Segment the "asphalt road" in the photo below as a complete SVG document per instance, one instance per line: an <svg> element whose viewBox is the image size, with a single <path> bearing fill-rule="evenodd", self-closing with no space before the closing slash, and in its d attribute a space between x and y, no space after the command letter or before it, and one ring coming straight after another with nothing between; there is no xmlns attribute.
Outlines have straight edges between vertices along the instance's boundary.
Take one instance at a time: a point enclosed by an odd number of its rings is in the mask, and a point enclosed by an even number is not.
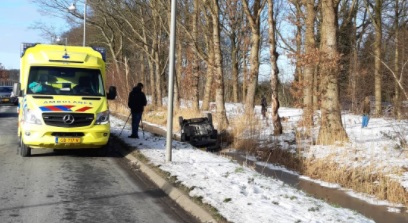
<svg viewBox="0 0 408 223"><path fill-rule="evenodd" d="M33 150L31 157L21 157L17 152L18 144L17 133L17 116L15 106L0 105L0 222L25 222L29 223L64 222L170 222L199 222L172 201L165 193L158 189L141 173L134 167L130 166L126 160L111 149L106 157L98 157L92 152L75 150L56 152L52 150Z"/></svg>

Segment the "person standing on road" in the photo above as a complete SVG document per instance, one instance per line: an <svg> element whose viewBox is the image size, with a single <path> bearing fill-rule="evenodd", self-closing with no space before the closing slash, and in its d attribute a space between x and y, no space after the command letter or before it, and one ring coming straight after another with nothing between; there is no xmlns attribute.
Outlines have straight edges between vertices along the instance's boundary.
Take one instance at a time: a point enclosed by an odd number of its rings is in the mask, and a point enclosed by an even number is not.
<svg viewBox="0 0 408 223"><path fill-rule="evenodd" d="M368 96L366 97L365 98L363 103L363 107L362 109L363 113L362 120L362 128L368 127L367 126L369 121L370 109L370 100Z"/></svg>
<svg viewBox="0 0 408 223"><path fill-rule="evenodd" d="M131 110L132 120L132 134L127 138L139 138L138 136L138 132L139 124L142 118L142 115L144 110L144 106L146 106L147 102L146 96L145 96L144 92L142 92L143 87L143 83L138 83L129 94L128 102L128 106Z"/></svg>

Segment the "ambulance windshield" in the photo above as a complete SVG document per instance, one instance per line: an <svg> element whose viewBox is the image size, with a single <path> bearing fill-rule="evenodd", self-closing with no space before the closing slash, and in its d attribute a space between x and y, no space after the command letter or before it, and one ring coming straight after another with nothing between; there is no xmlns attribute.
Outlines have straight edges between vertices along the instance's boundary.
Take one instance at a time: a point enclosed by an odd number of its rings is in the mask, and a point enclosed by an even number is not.
<svg viewBox="0 0 408 223"><path fill-rule="evenodd" d="M72 68L52 67L31 67L28 80L27 89L27 94L56 95L66 95L89 96L103 96L105 95L102 77L99 70L95 69Z"/></svg>

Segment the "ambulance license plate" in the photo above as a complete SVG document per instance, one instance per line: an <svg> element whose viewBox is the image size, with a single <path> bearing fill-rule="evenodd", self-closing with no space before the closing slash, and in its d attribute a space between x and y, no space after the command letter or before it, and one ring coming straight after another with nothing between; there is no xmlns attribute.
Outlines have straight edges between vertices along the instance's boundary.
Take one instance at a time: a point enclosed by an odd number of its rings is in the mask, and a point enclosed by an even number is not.
<svg viewBox="0 0 408 223"><path fill-rule="evenodd" d="M56 137L56 142L59 143L79 143L81 142L80 138L62 138Z"/></svg>

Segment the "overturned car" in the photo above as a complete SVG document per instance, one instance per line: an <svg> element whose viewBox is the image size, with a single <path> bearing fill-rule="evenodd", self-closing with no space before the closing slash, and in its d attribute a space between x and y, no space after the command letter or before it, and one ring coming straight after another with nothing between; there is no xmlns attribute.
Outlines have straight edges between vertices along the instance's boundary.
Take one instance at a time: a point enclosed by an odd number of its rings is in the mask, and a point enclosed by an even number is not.
<svg viewBox="0 0 408 223"><path fill-rule="evenodd" d="M218 134L217 130L213 128L212 118L212 114L207 112L207 117L196 118L188 119L184 119L180 115L179 119L179 123L181 131L181 142L188 142L192 145L196 147L205 147L211 151L218 149L218 139L217 141Z"/></svg>

